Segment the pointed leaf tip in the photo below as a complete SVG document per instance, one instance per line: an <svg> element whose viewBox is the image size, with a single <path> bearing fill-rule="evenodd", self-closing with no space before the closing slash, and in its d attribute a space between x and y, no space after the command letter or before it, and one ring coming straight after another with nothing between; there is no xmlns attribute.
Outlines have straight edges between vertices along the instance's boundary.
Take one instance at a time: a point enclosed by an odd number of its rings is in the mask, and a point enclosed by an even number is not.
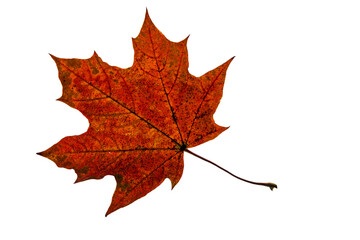
<svg viewBox="0 0 360 240"><path fill-rule="evenodd" d="M235 57L236 56L234 56L230 58L227 62L230 64L233 60Z"/></svg>
<svg viewBox="0 0 360 240"><path fill-rule="evenodd" d="M174 188L177 184L177 182L172 182L170 179L171 183L171 190L175 189Z"/></svg>
<svg viewBox="0 0 360 240"><path fill-rule="evenodd" d="M106 213L105 216L106 217L114 211L109 209L111 208L109 208Z"/></svg>
<svg viewBox="0 0 360 240"><path fill-rule="evenodd" d="M185 43L186 46L187 44L187 42L190 36L190 33L186 38L179 42Z"/></svg>
<svg viewBox="0 0 360 240"><path fill-rule="evenodd" d="M147 8L146 9L145 18L145 22L148 20L150 20L151 23L151 19Z"/></svg>
<svg viewBox="0 0 360 240"><path fill-rule="evenodd" d="M57 57L49 53L50 57L54 60L58 59L57 58Z"/></svg>
<svg viewBox="0 0 360 240"><path fill-rule="evenodd" d="M36 153L37 155L47 158L49 155L47 151L42 151L44 152L40 152Z"/></svg>

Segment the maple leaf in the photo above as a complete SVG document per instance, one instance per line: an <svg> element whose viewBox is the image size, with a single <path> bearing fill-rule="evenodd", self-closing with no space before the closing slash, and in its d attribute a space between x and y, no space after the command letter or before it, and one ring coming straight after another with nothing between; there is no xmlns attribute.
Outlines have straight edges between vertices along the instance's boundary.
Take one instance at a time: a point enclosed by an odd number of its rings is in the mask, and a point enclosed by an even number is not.
<svg viewBox="0 0 360 240"><path fill-rule="evenodd" d="M217 125L212 117L221 99L226 71L232 59L200 77L195 77L188 72L187 38L180 42L171 42L157 29L146 12L145 20L139 34L133 41L133 45L135 53L133 66L125 69L108 65L95 52L90 59L63 59L52 56L57 65L63 89L63 93L59 100L78 110L88 119L90 124L88 130L81 135L66 137L50 148L38 154L52 160L59 167L74 169L77 175L76 183L90 179L100 179L107 175L114 175L117 184L111 203L106 215L139 199L160 185L166 178L170 179L173 187L178 183L182 175L184 165L183 158L184 150L206 161L210 161L195 154L188 149L213 139L228 128Z"/></svg>

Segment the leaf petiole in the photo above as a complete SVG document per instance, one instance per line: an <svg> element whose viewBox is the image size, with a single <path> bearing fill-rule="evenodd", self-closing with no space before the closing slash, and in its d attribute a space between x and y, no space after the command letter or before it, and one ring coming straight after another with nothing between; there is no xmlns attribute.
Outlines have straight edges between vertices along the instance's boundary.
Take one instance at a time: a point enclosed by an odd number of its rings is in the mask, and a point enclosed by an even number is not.
<svg viewBox="0 0 360 240"><path fill-rule="evenodd" d="M242 181L252 184L265 186L270 188L270 190L274 190L272 189L277 188L277 185L273 183L269 182L268 183L258 182L250 181L242 178L238 176L237 176L229 171L220 166L213 162L191 151L187 149L183 150L211 164L215 166L229 174L234 177Z"/></svg>

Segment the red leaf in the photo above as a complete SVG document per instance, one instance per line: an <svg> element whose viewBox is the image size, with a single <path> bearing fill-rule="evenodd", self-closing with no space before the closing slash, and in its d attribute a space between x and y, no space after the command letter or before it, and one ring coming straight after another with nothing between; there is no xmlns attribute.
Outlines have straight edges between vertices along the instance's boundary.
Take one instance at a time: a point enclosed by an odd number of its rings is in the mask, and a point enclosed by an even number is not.
<svg viewBox="0 0 360 240"><path fill-rule="evenodd" d="M107 175L114 175L117 184L111 203L106 215L144 196L162 183L165 178L170 178L173 188L181 178L184 166L183 152L190 148L211 140L227 129L214 123L213 115L221 99L226 71L232 59L200 77L195 77L188 72L188 55L186 45L187 39L177 43L169 41L153 24L147 12L139 35L133 41L135 55L132 67L124 69L108 65L95 53L90 59L63 59L52 56L57 65L64 92L59 100L80 111L90 122L89 130L78 136L66 137L47 150L39 154L55 162L57 166L75 170L78 182L90 179L100 179Z"/></svg>

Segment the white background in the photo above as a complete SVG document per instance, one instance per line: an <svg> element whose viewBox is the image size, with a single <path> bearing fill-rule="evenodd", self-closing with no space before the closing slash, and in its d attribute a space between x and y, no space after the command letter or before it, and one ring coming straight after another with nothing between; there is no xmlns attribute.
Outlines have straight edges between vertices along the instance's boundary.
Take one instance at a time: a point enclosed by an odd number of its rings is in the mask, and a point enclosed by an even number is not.
<svg viewBox="0 0 360 240"><path fill-rule="evenodd" d="M1 163L0 174L1 194L0 201L1 239L257 239L360 239L359 175L360 143L360 1L283 0L215 1L184 0L180 1L77 1L73 0L51 1L28 1L2 1L0 5L1 42L0 46L1 76L0 113ZM136 37L142 25L146 6L155 25L172 41L181 41L190 34L188 42L190 73L199 76L221 64L233 56L237 56L229 67L224 89L224 95L215 117L218 124L231 127L217 138L192 150L243 177L257 181L273 181L280 187L272 192L267 188L241 182L211 165L186 153L183 177L172 192L169 180L142 199L105 217L115 186L113 177L73 184L76 178L73 170L60 169L51 161L35 154L48 148L64 137L85 132L89 123L79 112L58 101L62 91L55 64L48 53L65 58L88 58L96 51L106 63L124 68L132 66L133 54L131 37Z"/></svg>

